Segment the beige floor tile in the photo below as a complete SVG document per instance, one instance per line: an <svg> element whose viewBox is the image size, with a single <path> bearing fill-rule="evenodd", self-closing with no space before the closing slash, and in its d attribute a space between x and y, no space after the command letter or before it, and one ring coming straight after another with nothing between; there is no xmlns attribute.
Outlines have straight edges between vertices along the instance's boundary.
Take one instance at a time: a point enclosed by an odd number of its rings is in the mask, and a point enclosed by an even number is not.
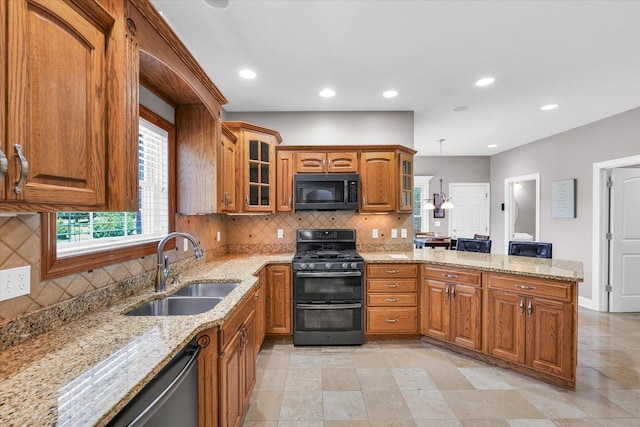
<svg viewBox="0 0 640 427"><path fill-rule="evenodd" d="M322 391L285 391L283 394L281 407L279 417L279 421L322 421L323 417Z"/></svg>
<svg viewBox="0 0 640 427"><path fill-rule="evenodd" d="M481 390L506 389L512 389L513 387L506 382L500 375L500 368L488 368L485 367L481 368L458 368L459 370L476 389Z"/></svg>
<svg viewBox="0 0 640 427"><path fill-rule="evenodd" d="M377 353L369 352L352 352L352 359L354 362L354 367L363 368L388 368L389 366L385 357L378 352Z"/></svg>
<svg viewBox="0 0 640 427"><path fill-rule="evenodd" d="M482 426L491 427L508 427L509 425L506 420L500 419L464 419L460 420L461 424L465 427L484 427Z"/></svg>
<svg viewBox="0 0 640 427"><path fill-rule="evenodd" d="M288 370L284 388L285 391L318 391L322 390L322 376L321 369L311 368L297 368Z"/></svg>
<svg viewBox="0 0 640 427"><path fill-rule="evenodd" d="M436 390L403 390L402 394L414 419L429 419L433 420L452 419L456 419L455 415L440 392Z"/></svg>
<svg viewBox="0 0 640 427"><path fill-rule="evenodd" d="M361 390L359 379L355 368L326 368L322 370L322 389L326 391L335 391L339 390L346 391L357 391Z"/></svg>
<svg viewBox="0 0 640 427"><path fill-rule="evenodd" d="M255 390L261 390L280 391L284 390L284 387L287 375L287 369L281 369L277 368L267 369L261 368L262 364L258 363L258 368L256 371L256 381Z"/></svg>
<svg viewBox="0 0 640 427"><path fill-rule="evenodd" d="M443 367L438 365L434 365L425 368L429 376L432 380L439 390L473 390L474 388L472 384L467 379L456 367Z"/></svg>
<svg viewBox="0 0 640 427"><path fill-rule="evenodd" d="M369 427L370 423L365 420L324 420L323 427Z"/></svg>
<svg viewBox="0 0 640 427"><path fill-rule="evenodd" d="M640 389L635 389L631 390L600 390L599 393L606 397L611 401L636 417L640 417Z"/></svg>
<svg viewBox="0 0 640 427"><path fill-rule="evenodd" d="M252 421L278 421L280 416L280 410L282 401L283 393L282 391L270 391L254 390L250 400L249 407L246 414L245 419Z"/></svg>
<svg viewBox="0 0 640 427"><path fill-rule="evenodd" d="M441 392L444 398L458 419L489 419L498 418L496 411L478 390L442 390Z"/></svg>
<svg viewBox="0 0 640 427"><path fill-rule="evenodd" d="M507 422L510 427L556 427L552 420L545 419L508 419Z"/></svg>
<svg viewBox="0 0 640 427"><path fill-rule="evenodd" d="M623 388L640 389L640 368L616 367L600 367L602 368L597 368L601 373L617 382Z"/></svg>
<svg viewBox="0 0 640 427"><path fill-rule="evenodd" d="M370 420L368 424L371 427L415 427L416 425L415 421L411 420ZM440 427L443 425L439 424L437 425Z"/></svg>
<svg viewBox="0 0 640 427"><path fill-rule="evenodd" d="M321 354L307 354L298 352L290 353L289 360L289 368L322 368L322 359Z"/></svg>
<svg viewBox="0 0 640 427"><path fill-rule="evenodd" d="M288 369L290 356L287 354L264 354L266 355L261 355L258 361L259 367L263 369Z"/></svg>
<svg viewBox="0 0 640 427"><path fill-rule="evenodd" d="M278 427L280 422L276 421L264 421L250 420L246 420L242 423L243 427Z"/></svg>
<svg viewBox="0 0 640 427"><path fill-rule="evenodd" d="M429 376L423 368L392 368L391 371L400 390L436 390L437 388Z"/></svg>
<svg viewBox="0 0 640 427"><path fill-rule="evenodd" d="M367 390L362 392L363 397L367 413L369 420L412 420L412 416L403 397L399 391L387 390Z"/></svg>
<svg viewBox="0 0 640 427"><path fill-rule="evenodd" d="M323 391L324 420L367 420L367 413L364 404L364 400L360 391Z"/></svg>
<svg viewBox="0 0 640 427"><path fill-rule="evenodd" d="M355 368L356 366L352 355L348 352L344 353L340 352L341 353L323 353L321 357L322 368Z"/></svg>
<svg viewBox="0 0 640 427"><path fill-rule="evenodd" d="M417 427L435 427L433 426L442 427L462 427L463 425L459 420L455 419L448 419L442 420L414 420Z"/></svg>
<svg viewBox="0 0 640 427"><path fill-rule="evenodd" d="M598 392L594 390L581 390L583 391L569 392L565 392L565 398L574 404L592 417L595 418L623 418L632 417L633 415L626 411Z"/></svg>
<svg viewBox="0 0 640 427"><path fill-rule="evenodd" d="M356 372L358 376L361 390L369 391L378 390L398 390L398 387L390 369L388 368L357 368Z"/></svg>
<svg viewBox="0 0 640 427"><path fill-rule="evenodd" d="M278 427L323 427L323 422L321 421L281 421L278 423Z"/></svg>
<svg viewBox="0 0 640 427"><path fill-rule="evenodd" d="M538 419L545 418L544 415L519 394L517 390L482 390L481 394L489 403L494 409L498 417L508 419Z"/></svg>
<svg viewBox="0 0 640 427"><path fill-rule="evenodd" d="M575 405L570 402L559 392L539 390L517 390L527 401L534 406L547 418L590 418L587 414Z"/></svg>

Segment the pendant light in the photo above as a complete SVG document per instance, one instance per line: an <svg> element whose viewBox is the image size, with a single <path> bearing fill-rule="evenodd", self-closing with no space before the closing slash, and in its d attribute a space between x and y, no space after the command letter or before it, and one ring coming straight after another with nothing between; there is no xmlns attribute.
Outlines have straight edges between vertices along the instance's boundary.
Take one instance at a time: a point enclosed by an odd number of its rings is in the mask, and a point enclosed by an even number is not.
<svg viewBox="0 0 640 427"><path fill-rule="evenodd" d="M438 141L440 145L440 149L439 166L440 170L439 172L440 180L439 178L440 184L440 191L438 195L443 202L440 208L443 209L450 209L454 208L454 204L453 204L451 199L444 193L442 187L443 183L442 160L442 144L446 139L440 139L436 141ZM432 199L428 199L425 208L431 210L437 209L434 203L436 201Z"/></svg>

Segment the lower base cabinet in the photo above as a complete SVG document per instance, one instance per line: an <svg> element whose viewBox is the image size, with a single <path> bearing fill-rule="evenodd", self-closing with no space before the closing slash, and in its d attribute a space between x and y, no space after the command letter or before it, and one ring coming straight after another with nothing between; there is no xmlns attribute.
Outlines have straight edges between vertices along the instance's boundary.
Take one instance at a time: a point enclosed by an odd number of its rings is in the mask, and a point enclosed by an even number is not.
<svg viewBox="0 0 640 427"><path fill-rule="evenodd" d="M218 425L218 359L219 355L218 344L218 328L214 327L197 334L197 343L201 346L201 350L198 360L199 416L199 423L200 427L214 427Z"/></svg>

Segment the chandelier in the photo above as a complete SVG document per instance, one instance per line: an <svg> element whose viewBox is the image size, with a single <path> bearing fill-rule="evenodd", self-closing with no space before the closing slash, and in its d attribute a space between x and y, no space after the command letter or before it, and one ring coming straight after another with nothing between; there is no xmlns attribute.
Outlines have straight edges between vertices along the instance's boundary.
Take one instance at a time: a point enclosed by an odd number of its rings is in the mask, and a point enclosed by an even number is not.
<svg viewBox="0 0 640 427"><path fill-rule="evenodd" d="M436 208L445 209L451 209L455 207L452 201L443 191L442 187L443 183L442 158L442 144L446 139L440 139L436 141L438 141L440 145L439 170L440 182L440 192L435 195L434 199L428 199L425 208L431 210L435 210ZM436 207L436 198L439 204L442 204L438 207Z"/></svg>

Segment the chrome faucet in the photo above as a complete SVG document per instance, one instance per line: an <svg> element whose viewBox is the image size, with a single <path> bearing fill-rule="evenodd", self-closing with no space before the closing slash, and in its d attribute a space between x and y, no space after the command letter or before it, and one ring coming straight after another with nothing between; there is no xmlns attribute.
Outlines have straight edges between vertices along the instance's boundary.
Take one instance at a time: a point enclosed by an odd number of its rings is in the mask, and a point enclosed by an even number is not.
<svg viewBox="0 0 640 427"><path fill-rule="evenodd" d="M164 246L172 238L179 236L186 238L192 243L196 260L203 258L203 252L195 238L191 234L180 232L171 232L159 242L157 249L157 272L155 284L155 292L163 292L166 288L166 283L169 273L169 267L168 256L163 256Z"/></svg>

